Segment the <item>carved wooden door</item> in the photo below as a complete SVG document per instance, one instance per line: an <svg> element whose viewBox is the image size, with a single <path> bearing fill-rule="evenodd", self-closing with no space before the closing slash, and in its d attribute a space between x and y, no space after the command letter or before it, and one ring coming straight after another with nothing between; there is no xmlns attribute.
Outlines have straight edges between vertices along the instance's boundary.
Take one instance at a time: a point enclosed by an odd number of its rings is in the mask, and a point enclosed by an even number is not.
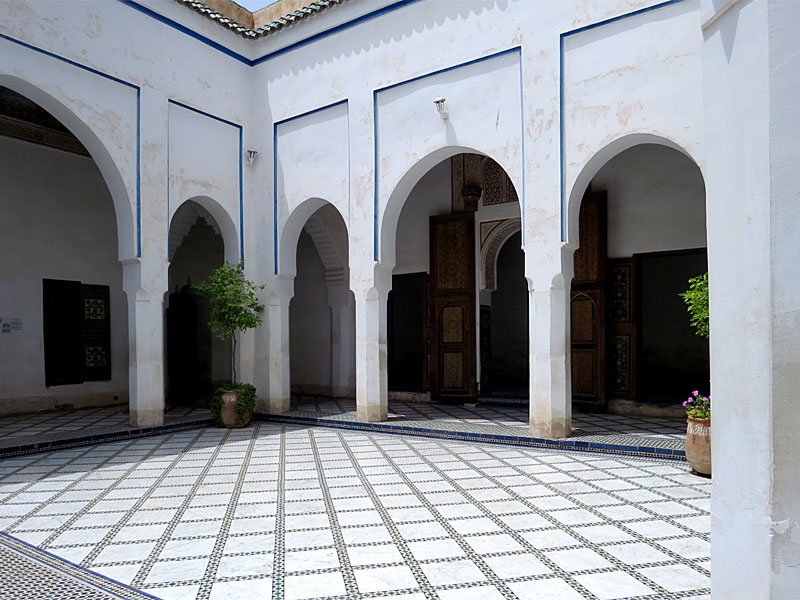
<svg viewBox="0 0 800 600"><path fill-rule="evenodd" d="M473 401L476 395L475 330L475 311L474 214L467 213L430 217L430 258L431 272L429 296L429 307L433 327L432 336L432 364L431 391L434 398L441 400Z"/></svg>
<svg viewBox="0 0 800 600"><path fill-rule="evenodd" d="M587 191L582 202L579 220L579 248L574 255L574 275L571 294L571 374L573 400L600 408L605 406L605 276L606 254L606 192L593 193Z"/></svg>

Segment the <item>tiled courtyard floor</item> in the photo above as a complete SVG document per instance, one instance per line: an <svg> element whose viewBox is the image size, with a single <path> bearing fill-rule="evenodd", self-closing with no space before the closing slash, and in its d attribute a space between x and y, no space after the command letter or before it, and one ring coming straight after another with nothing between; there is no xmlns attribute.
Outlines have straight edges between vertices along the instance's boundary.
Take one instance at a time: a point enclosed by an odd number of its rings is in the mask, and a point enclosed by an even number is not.
<svg viewBox="0 0 800 600"><path fill-rule="evenodd" d="M708 596L709 579L710 481L692 476L683 462L588 453L518 448L257 422L242 430L200 429L0 460L0 530L85 567L163 599L362 598L378 597L462 599L695 598ZM5 568L0 583L0 597L17 598L14 586L25 585L27 572Z"/></svg>

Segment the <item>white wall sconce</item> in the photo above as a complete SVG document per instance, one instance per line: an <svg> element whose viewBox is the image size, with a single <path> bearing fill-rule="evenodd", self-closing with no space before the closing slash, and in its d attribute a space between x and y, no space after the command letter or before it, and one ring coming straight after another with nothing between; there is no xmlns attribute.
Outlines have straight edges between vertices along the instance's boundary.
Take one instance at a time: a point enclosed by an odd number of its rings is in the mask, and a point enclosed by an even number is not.
<svg viewBox="0 0 800 600"><path fill-rule="evenodd" d="M435 99L434 103L438 112L443 120L447 120L449 117L449 113L446 104L446 99L440 96Z"/></svg>
<svg viewBox="0 0 800 600"><path fill-rule="evenodd" d="M258 153L255 149L249 149L246 151L246 155L248 166L252 167L254 164L257 157Z"/></svg>

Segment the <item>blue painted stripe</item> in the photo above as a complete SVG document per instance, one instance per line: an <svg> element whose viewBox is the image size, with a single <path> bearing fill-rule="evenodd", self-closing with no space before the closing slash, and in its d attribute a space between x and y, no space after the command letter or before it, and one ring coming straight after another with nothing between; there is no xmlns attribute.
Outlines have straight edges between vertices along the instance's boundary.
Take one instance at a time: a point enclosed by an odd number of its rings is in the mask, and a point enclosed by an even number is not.
<svg viewBox="0 0 800 600"><path fill-rule="evenodd" d="M577 28L560 34L559 47L559 95L560 115L559 119L560 129L560 153L561 209L561 241L566 243L566 209L566 183L565 179L566 171L564 114L565 110L564 91L564 38L622 20L683 2L686 0L667 0L660 3Z"/></svg>
<svg viewBox="0 0 800 600"><path fill-rule="evenodd" d="M378 90L373 90L373 150L374 158L373 166L374 188L373 219L373 240L374 260L377 262L379 258L379 166L378 113L377 100Z"/></svg>
<svg viewBox="0 0 800 600"><path fill-rule="evenodd" d="M78 68L93 74L123 85L136 91L137 116L136 129L136 219L136 256L141 258L141 158L140 154L141 140L141 88L137 85L101 71L95 68L88 66L4 34L0 33L0 38L28 49Z"/></svg>
<svg viewBox="0 0 800 600"><path fill-rule="evenodd" d="M347 108L348 128L348 200L349 202L349 170L350 166L349 145L349 110L348 99L345 98L326 105L311 109L306 111L280 120L273 123L273 242L274 274L278 275L278 209L277 168L278 155L277 151L278 145L277 135L279 126L344 104Z"/></svg>
<svg viewBox="0 0 800 600"><path fill-rule="evenodd" d="M250 66L254 66L291 51L320 40L368 21L420 1L421 0L401 0L390 5L381 8L341 24L279 49L275 50L252 61Z"/></svg>
<svg viewBox="0 0 800 600"><path fill-rule="evenodd" d="M363 431L372 431L380 433L503 445L514 445L537 448L595 453L599 452L648 457L670 460L685 460L683 451L655 446L623 445L571 439L560 440L514 435L435 429L427 427L411 427L404 425L393 425L387 422L381 423L340 420L330 417L320 417L298 416L287 414L277 414L255 413L254 420L318 426L322 427Z"/></svg>
<svg viewBox="0 0 800 600"><path fill-rule="evenodd" d="M244 262L244 228L243 175L243 126L240 124L209 113L173 99L169 99L168 103L190 111L216 121L238 129L238 143L239 149L238 172L239 204L239 242L240 260Z"/></svg>
<svg viewBox="0 0 800 600"><path fill-rule="evenodd" d="M137 87L136 92L137 98L136 100L137 108L136 149L136 237L137 257L141 258L142 254L141 229L141 90Z"/></svg>
<svg viewBox="0 0 800 600"><path fill-rule="evenodd" d="M215 115L173 99L169 99L167 103L172 104L220 122L241 129L242 125Z"/></svg>
<svg viewBox="0 0 800 600"><path fill-rule="evenodd" d="M326 30L294 43L268 53L256 59L250 59L245 56L234 51L206 36L199 33L132 0L117 0L124 4L226 55L245 65L253 67L271 59L292 51L363 23L420 1L421 0L401 0Z"/></svg>
<svg viewBox="0 0 800 600"><path fill-rule="evenodd" d="M277 189L278 191L277 163L278 159L277 154L277 133L278 123L274 123L273 126L273 248L274 270L274 274L278 275L278 206Z"/></svg>
<svg viewBox="0 0 800 600"><path fill-rule="evenodd" d="M239 157L238 166L239 188L239 215L240 237L240 262L243 264L245 258L244 243L245 230L244 229L244 214L243 191L243 128L239 126Z"/></svg>
<svg viewBox="0 0 800 600"><path fill-rule="evenodd" d="M520 45L443 68L375 89L373 93L373 124L374 146L374 188L373 217L373 238L374 260L379 261L379 226L378 222L379 204L379 159L378 136L378 115L377 98L378 94L402 86L451 71L494 59L508 54L519 53L520 71L520 77L522 74L521 70L522 50ZM524 201L524 148L523 150L522 192ZM520 143L524 144L524 118L521 113L522 129L522 139ZM521 108L523 104L522 95L523 83L520 79Z"/></svg>
<svg viewBox="0 0 800 600"><path fill-rule="evenodd" d="M519 64L520 105L520 126L521 130L520 134L521 154L521 193L519 197L521 224L521 244L524 249L525 243L525 234L526 230L525 211L526 198L525 194L526 184L525 138L525 115L524 92L523 63L523 55L522 50L520 47Z"/></svg>
<svg viewBox="0 0 800 600"><path fill-rule="evenodd" d="M347 98L345 98L340 100L315 108L306 111L280 120L275 122L275 126L281 125L320 112L339 106L348 102Z"/></svg>
<svg viewBox="0 0 800 600"><path fill-rule="evenodd" d="M27 558L63 574L68 578L75 579L75 574L60 566L61 563L81 572L87 573L101 580L106 581L115 586L135 593L138 597L158 600L160 599L148 593L130 586L72 562L5 532L0 531L0 537L4 537L32 550L32 553L21 553ZM123 596L114 591L100 586L86 579L79 579L80 582L99 590L105 594L110 594L121 599L128 598L127 594ZM36 555L38 552L54 560L49 562L43 560ZM5 547L17 552L22 552L7 543Z"/></svg>
<svg viewBox="0 0 800 600"><path fill-rule="evenodd" d="M142 5L132 0L117 0L120 2L180 32L185 34L194 39L240 62L249 66L254 66L253 61L244 56L205 36L200 34L189 28Z"/></svg>

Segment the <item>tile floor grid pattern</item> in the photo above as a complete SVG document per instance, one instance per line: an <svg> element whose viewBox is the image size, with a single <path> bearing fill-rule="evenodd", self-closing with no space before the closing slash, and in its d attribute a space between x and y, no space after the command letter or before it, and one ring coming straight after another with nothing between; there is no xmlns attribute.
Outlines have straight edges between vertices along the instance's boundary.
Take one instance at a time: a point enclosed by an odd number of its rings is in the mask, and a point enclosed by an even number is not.
<svg viewBox="0 0 800 600"><path fill-rule="evenodd" d="M217 536L197 594L196 600L207 600L211 592L212 586L226 545L231 523L237 508L254 449L258 440L257 436L252 435L249 440L246 452L237 476L235 484L227 504L226 509L219 532Z"/></svg>
<svg viewBox="0 0 800 600"><path fill-rule="evenodd" d="M502 594L503 598L515 598L514 594L489 566L480 554L476 553L466 540L461 536L449 521L442 516L433 503L426 499L414 482L403 473L386 453L381 451L385 459L401 477L406 484L422 502L423 506L428 510L451 538L455 538L456 543L460 546L467 558L474 563L489 582ZM436 589L461 589L451 584L444 586L440 586ZM374 442L373 437L369 436L370 441ZM553 564L554 569L558 568Z"/></svg>
<svg viewBox="0 0 800 600"><path fill-rule="evenodd" d="M189 490L183 497L183 501L162 535L158 538L156 545L145 560L132 581L133 587L141 587L147 579L159 556L181 522L189 508L190 503L197 491L203 483L205 478L214 465L215 459L225 450L225 443L231 436L233 430L225 430L218 444ZM181 453L159 479L159 484L166 478L170 470L184 457ZM141 506L157 486L154 484L137 504Z"/></svg>
<svg viewBox="0 0 800 600"><path fill-rule="evenodd" d="M276 521L274 530L275 536L274 545L273 564L272 599L279 600L284 598L285 564L286 554L285 540L286 526L286 515L285 511L286 493L285 487L286 477L286 427L280 427L280 441L277 470Z"/></svg>
<svg viewBox="0 0 800 600"><path fill-rule="evenodd" d="M602 546L596 545L592 541L576 532L576 528L570 528L570 534L577 538L583 545L591 548L617 568L627 572L641 582L663 594L669 594L668 590L641 576L636 570L628 569L623 561L603 550ZM593 506L577 501L573 497L572 501L579 507L604 521L609 525L615 525L623 531L642 542L646 542L645 538L635 531L625 527L624 523L616 522L597 510ZM523 503L546 519L554 526L563 525L553 515L554 511L547 512L539 509L524 498L513 492L513 488L508 488L504 490L518 501ZM487 509L478 501L473 498L475 505L499 526L504 529L510 528ZM539 557L573 587L583 593L581 587L573 584L568 573L559 571L546 557ZM691 568L695 567L691 561L687 561L680 555L665 548L661 551L672 555L672 559L679 561ZM663 516L651 511L649 516L636 519L629 519L625 522L646 522ZM470 497L469 490L459 487L457 482L442 474L446 479L465 496ZM583 574L608 572L610 568L582 570L578 575ZM529 546L532 552L540 554L539 550L530 546L527 541L515 535L516 541L521 542L523 546ZM497 485L502 485L493 477L483 474L486 480ZM416 454L430 465L432 463L415 449ZM545 482L543 485L555 493L558 491ZM687 533L694 533L694 531L679 524ZM698 568L705 575L710 575L709 570ZM653 563L645 566L659 566L663 563ZM445 446L438 444L441 449L450 452ZM515 531L511 530L507 532L514 536ZM707 542L709 536L702 536ZM505 464L515 470L514 466ZM639 509L647 510L646 506ZM601 488L596 488L599 493ZM602 472L602 469L595 469Z"/></svg>
<svg viewBox="0 0 800 600"><path fill-rule="evenodd" d="M318 448L314 438L313 430L307 430L310 447L313 452L314 463L327 516L329 520L335 547L341 567L348 597L358 596L359 591L354 572L347 553L346 547L328 486L324 471L321 465Z"/></svg>
<svg viewBox="0 0 800 600"><path fill-rule="evenodd" d="M260 589L277 600L299 598L322 582L340 582L322 589L346 598L345 571L348 563L361 593L350 597L460 598L457 594L479 594L475 598L528 598L535 585L562 586L563 598L595 598L592 589L603 591L601 578L628 577L623 583L651 598L685 598L706 594L705 575L707 554L707 481L690 477L683 466L662 460L514 448L261 423L226 437L218 430L175 434L142 440L0 461L0 526L31 540L56 539L37 530L13 530L38 505L13 501L29 489L33 494L65 471L104 466L122 456L151 457L135 475L106 470L107 483L97 494L124 492L133 499L175 500L166 504L179 512L165 517L177 524L190 505L210 512L187 523L200 526L223 512L223 525L212 535L177 535L164 529L144 560L175 567L162 581L143 580L141 588L167 599L206 597L199 590L210 589L209 599L236 598L237 591ZM88 568L134 569L128 580L143 572L142 556L101 564L88 557L105 549L141 541L111 542L107 535L98 543L51 544L47 550L68 556L82 552ZM157 521L158 507L136 502L125 508L116 520L148 526ZM272 555L273 572L236 574L235 561ZM599 564L579 565L581 570L563 568L552 553L590 553ZM171 557L161 556L168 543L197 545L198 550ZM202 559L203 568L194 579L181 574L181 567ZM441 580L441 572L470 573L478 580ZM685 583L675 588L664 579L664 571L676 570ZM619 532L607 540L590 533L598 525ZM455 552L415 556L415 552L449 545ZM648 562L627 563L633 550L647 552ZM223 536L242 551L219 553ZM578 510L591 521L586 524L563 519ZM53 500L41 497L38 511L52 512ZM247 510L259 508L271 515L268 523ZM315 564L313 556L333 556L332 562ZM115 510L91 513L101 518L115 516ZM155 479L164 483L156 494L150 484ZM257 547L267 537L272 553ZM685 559L679 551L685 546L693 551ZM558 533L553 543L537 542ZM283 553L293 564L284 570ZM103 530L99 524L78 531ZM284 547L287 536L294 540L291 548ZM428 582L426 570L439 580ZM157 460L176 453L173 461ZM212 576L210 562L219 564ZM24 512L8 521L7 514Z"/></svg>

